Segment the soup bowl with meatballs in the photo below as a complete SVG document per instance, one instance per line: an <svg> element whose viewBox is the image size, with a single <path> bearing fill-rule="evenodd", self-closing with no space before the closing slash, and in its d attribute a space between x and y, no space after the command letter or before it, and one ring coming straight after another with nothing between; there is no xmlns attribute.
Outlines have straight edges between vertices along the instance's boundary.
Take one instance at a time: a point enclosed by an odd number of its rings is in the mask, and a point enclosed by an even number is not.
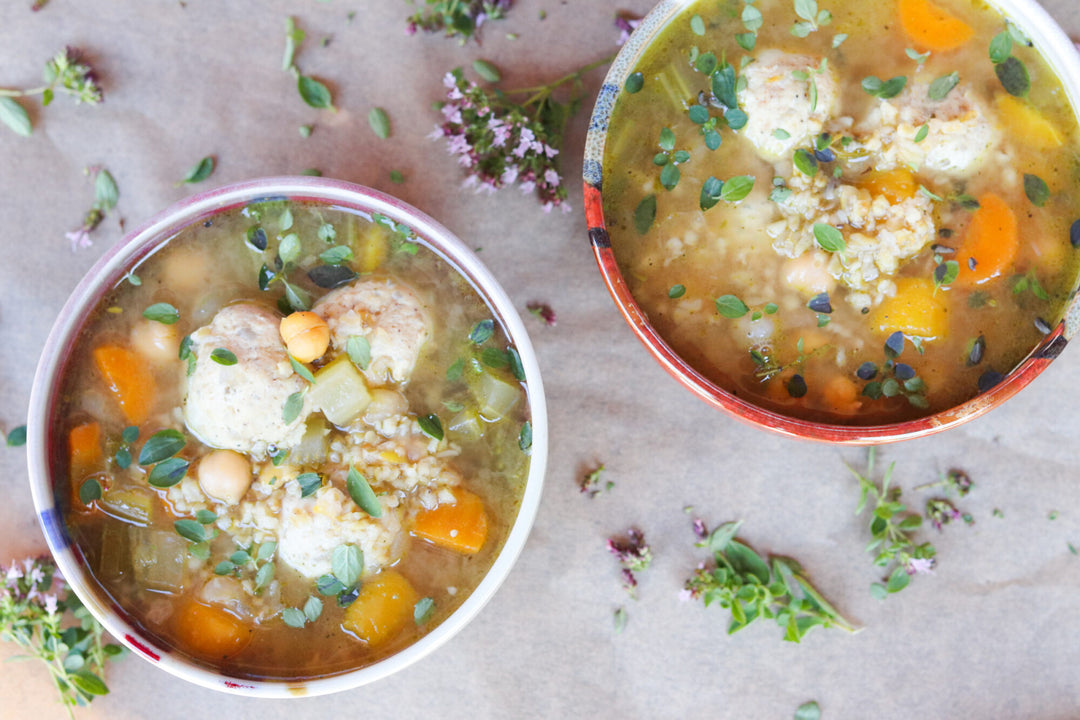
<svg viewBox="0 0 1080 720"><path fill-rule="evenodd" d="M224 187L182 201L125 238L95 265L64 306L46 344L31 395L28 448L33 498L48 542L65 578L94 615L135 653L188 680L219 690L268 697L314 695L350 688L385 676L426 655L469 621L496 590L522 549L538 505L546 458L546 412L538 366L523 325L507 295L471 251L442 226L400 201L366 188L322 178L270 178Z"/></svg>
<svg viewBox="0 0 1080 720"><path fill-rule="evenodd" d="M1075 297L1080 260L1080 56L1048 13L1030 0L888 0L884 2L792 0L716 3L699 0L665 0L646 17L619 54L597 98L586 146L584 176L589 237L605 281L626 320L660 363L696 395L749 423L795 437L845 443L875 443L927 435L978 416L1021 390L1060 352L1079 327Z"/></svg>

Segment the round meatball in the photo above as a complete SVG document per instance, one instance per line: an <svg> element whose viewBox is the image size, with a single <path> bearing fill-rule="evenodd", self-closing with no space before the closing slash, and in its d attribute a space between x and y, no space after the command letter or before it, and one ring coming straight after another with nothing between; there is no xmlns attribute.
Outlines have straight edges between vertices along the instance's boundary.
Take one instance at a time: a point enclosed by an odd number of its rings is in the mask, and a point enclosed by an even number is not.
<svg viewBox="0 0 1080 720"><path fill-rule="evenodd" d="M306 382L292 370L278 331L280 316L267 308L247 303L226 306L216 314L212 322L191 335L192 351L197 356L194 371L188 379L183 411L186 427L206 444L214 447L263 456L272 446L288 448L298 443L305 429L305 420L312 410L306 402L294 421L286 423L283 416L284 403L292 394L305 390ZM236 364L221 364L212 355L218 349L230 351L236 358Z"/></svg>
<svg viewBox="0 0 1080 720"><path fill-rule="evenodd" d="M838 98L838 87L831 67L819 72L821 59L774 50L762 52L757 60L741 71L747 87L738 94L739 104L748 117L747 123L741 132L752 144L760 157L769 162L775 162L790 155L799 147L808 146L811 139L821 133L826 122L836 109ZM807 79L797 79L792 73L806 73Z"/></svg>
<svg viewBox="0 0 1080 720"><path fill-rule="evenodd" d="M408 380L422 347L431 333L428 315L421 301L410 287L388 278L360 280L330 292L315 304L313 311L326 320L330 328L332 346L339 351L345 351L350 337L366 338L370 347L371 362L363 372L369 384L379 386L391 383L403 383Z"/></svg>

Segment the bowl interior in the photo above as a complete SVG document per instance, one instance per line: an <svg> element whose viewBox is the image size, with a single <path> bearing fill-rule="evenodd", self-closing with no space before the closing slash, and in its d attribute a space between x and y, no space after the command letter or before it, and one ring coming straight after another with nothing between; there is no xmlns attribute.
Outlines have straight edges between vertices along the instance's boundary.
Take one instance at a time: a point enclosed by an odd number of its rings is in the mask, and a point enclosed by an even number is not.
<svg viewBox="0 0 1080 720"><path fill-rule="evenodd" d="M469 622L496 591L522 550L537 511L546 464L547 428L545 399L537 361L523 323L508 296L477 256L447 229L406 203L371 189L325 178L284 177L261 179L224 187L187 198L148 221L105 254L80 282L61 311L45 345L33 384L28 421L28 460L33 500L48 544L65 579L96 618L135 653L175 675L205 687L261 697L291 697L323 694L358 687L400 670L433 651ZM222 675L157 642L130 622L127 614L91 579L84 555L68 533L57 504L50 469L50 449L61 439L50 421L58 405L59 378L64 374L69 349L101 297L140 261L180 230L224 211L268 199L282 199L326 205L369 215L376 212L412 229L445 262L465 278L497 316L520 355L527 388L532 436L529 469L518 512L491 567L467 599L445 620L413 644L373 664L341 674L313 679L255 681Z"/></svg>
<svg viewBox="0 0 1080 720"><path fill-rule="evenodd" d="M1062 320L1000 383L964 403L941 412L907 421L880 425L846 425L804 420L769 410L746 401L713 382L685 361L653 327L647 315L631 293L614 254L603 213L604 152L614 105L627 80L659 34L695 0L662 0L641 22L617 56L605 78L595 104L587 134L583 168L585 206L590 244L606 285L619 310L640 341L667 372L699 398L749 424L792 437L833 443L863 445L905 440L936 433L975 418L996 407L1028 385L1058 355L1080 327L1080 277L1076 278ZM1080 55L1055 21L1034 0L989 0L989 4L1021 29L1030 38L1062 82L1075 115L1080 116ZM740 32L743 25L733 19Z"/></svg>

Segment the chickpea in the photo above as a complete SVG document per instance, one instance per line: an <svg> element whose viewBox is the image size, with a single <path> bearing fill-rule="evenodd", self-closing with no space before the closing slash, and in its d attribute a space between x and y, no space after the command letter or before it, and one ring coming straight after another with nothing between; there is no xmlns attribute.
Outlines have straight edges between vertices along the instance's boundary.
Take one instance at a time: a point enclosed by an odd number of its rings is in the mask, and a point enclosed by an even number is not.
<svg viewBox="0 0 1080 720"><path fill-rule="evenodd" d="M293 313L282 319L280 326L280 334L290 355L300 362L311 362L322 356L328 350L330 338L330 331L326 321L316 314L309 311L302 311Z"/></svg>
<svg viewBox="0 0 1080 720"><path fill-rule="evenodd" d="M179 333L175 325L169 325L154 321L144 319L135 324L131 332L131 340L135 350L152 362L158 364L163 364L177 360L179 348Z"/></svg>
<svg viewBox="0 0 1080 720"><path fill-rule="evenodd" d="M203 250L192 248L181 248L167 255L167 259L162 270L162 278L164 286L181 295L189 295L205 289L212 273L213 263L208 254Z"/></svg>
<svg viewBox="0 0 1080 720"><path fill-rule="evenodd" d="M208 454L200 461L197 471L198 481L203 491L213 498L229 504L237 504L247 491L252 482L252 471L251 464L245 456L231 450L217 450Z"/></svg>

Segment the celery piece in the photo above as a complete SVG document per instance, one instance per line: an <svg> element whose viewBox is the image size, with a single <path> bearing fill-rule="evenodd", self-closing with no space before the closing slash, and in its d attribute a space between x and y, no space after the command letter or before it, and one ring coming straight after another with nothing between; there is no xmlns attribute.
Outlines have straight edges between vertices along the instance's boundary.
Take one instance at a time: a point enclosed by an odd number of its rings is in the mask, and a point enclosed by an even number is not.
<svg viewBox="0 0 1080 720"><path fill-rule="evenodd" d="M502 418L513 408L520 398L521 394L520 388L497 378L491 374L485 372L480 378L476 394L479 405L480 415L489 422L493 422Z"/></svg>
<svg viewBox="0 0 1080 720"><path fill-rule="evenodd" d="M148 489L140 488L125 487L105 490L98 502L99 506L108 514L124 521L140 525L149 524L154 501L152 493Z"/></svg>
<svg viewBox="0 0 1080 720"><path fill-rule="evenodd" d="M476 410L472 408L466 408L454 416L449 422L448 427L449 431L459 436L474 440L482 437L483 433L481 421Z"/></svg>
<svg viewBox="0 0 1080 720"><path fill-rule="evenodd" d="M187 547L188 542L172 530L159 530L131 527L129 531L132 565L136 582L140 586L151 591L176 592L184 589Z"/></svg>
<svg viewBox="0 0 1080 720"><path fill-rule="evenodd" d="M130 568L128 533L127 528L115 523L106 523L101 535L101 545L98 563L98 576L104 580L113 580L121 578Z"/></svg>
<svg viewBox="0 0 1080 720"><path fill-rule="evenodd" d="M307 394L314 408L322 411L326 418L336 425L343 426L348 424L362 413L372 400L363 377L345 354L332 362L315 373L315 381Z"/></svg>
<svg viewBox="0 0 1080 720"><path fill-rule="evenodd" d="M290 451L289 462L296 465L310 465L320 463L326 460L328 453L328 444L327 437L329 429L325 420L317 415L310 417L303 435L299 443Z"/></svg>

